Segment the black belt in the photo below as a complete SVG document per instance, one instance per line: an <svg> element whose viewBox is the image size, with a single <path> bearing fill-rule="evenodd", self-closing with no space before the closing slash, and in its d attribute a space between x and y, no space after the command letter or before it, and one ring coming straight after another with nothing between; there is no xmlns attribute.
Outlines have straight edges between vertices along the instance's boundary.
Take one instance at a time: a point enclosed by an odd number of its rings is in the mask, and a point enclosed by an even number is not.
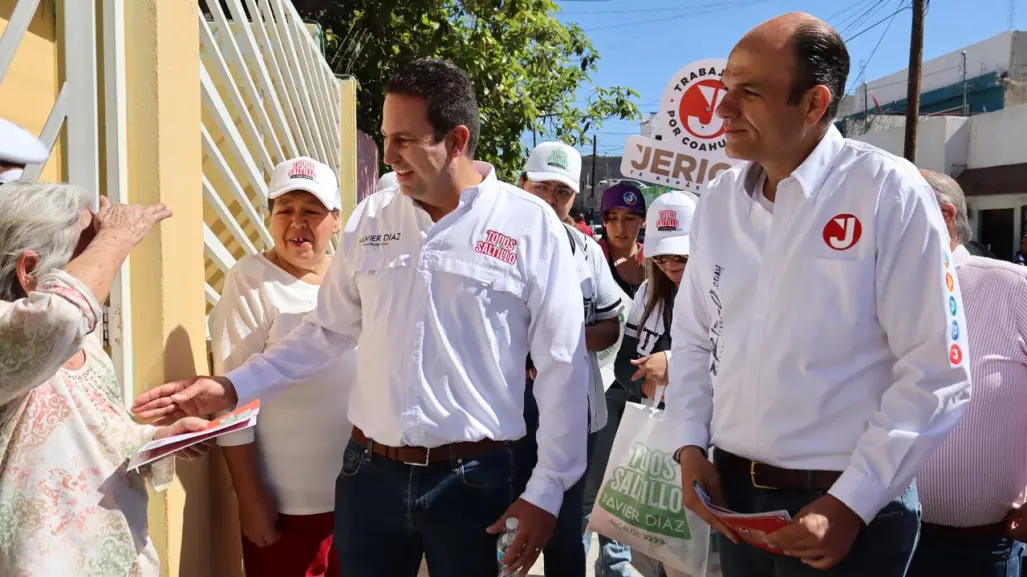
<svg viewBox="0 0 1027 577"><path fill-rule="evenodd" d="M986 525L966 527L954 527L922 522L921 529L923 533L936 535L942 537L946 537L960 539L997 539L1010 536L1005 522L999 522Z"/></svg>
<svg viewBox="0 0 1027 577"><path fill-rule="evenodd" d="M798 470L784 469L735 455L716 447L714 453L714 461L718 469L723 473L734 475L743 475L749 477L753 486L758 489L769 490L829 490L841 475L841 471L809 470Z"/></svg>

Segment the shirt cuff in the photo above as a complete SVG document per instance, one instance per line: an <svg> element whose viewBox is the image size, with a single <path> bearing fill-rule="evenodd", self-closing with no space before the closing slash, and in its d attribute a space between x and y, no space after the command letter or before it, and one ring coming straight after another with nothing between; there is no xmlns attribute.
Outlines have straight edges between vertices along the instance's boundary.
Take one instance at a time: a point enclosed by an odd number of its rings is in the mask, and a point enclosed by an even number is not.
<svg viewBox="0 0 1027 577"><path fill-rule="evenodd" d="M893 497L888 495L886 490L854 468L848 467L830 489L828 493L836 498L861 517L865 523L869 524L880 510Z"/></svg>
<svg viewBox="0 0 1027 577"><path fill-rule="evenodd" d="M708 427L699 424L688 422L674 422L665 420L661 424L665 433L666 438L673 440L673 446L677 448L691 446L695 446L705 451L709 448L710 435Z"/></svg>
<svg viewBox="0 0 1027 577"><path fill-rule="evenodd" d="M671 348L661 352L664 352L666 356L666 360L669 366L670 361L672 357L672 352Z"/></svg>
<svg viewBox="0 0 1027 577"><path fill-rule="evenodd" d="M537 474L533 474L528 483L524 492L521 496L522 499L546 511L557 517L562 503L564 490L561 484L555 480L546 478Z"/></svg>
<svg viewBox="0 0 1027 577"><path fill-rule="evenodd" d="M232 384L236 393L237 399L237 407L241 407L260 397L261 389L260 391L259 381L253 373L252 367L252 363L244 363L243 365L229 372L224 375Z"/></svg>

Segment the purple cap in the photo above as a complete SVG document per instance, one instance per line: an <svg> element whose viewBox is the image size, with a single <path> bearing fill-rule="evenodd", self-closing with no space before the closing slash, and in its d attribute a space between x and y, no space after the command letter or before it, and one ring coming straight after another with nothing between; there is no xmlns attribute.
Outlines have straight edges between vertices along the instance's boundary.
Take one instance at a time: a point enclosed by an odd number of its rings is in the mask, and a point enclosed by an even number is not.
<svg viewBox="0 0 1027 577"><path fill-rule="evenodd" d="M641 192L637 186L629 182L620 182L605 190L602 197L601 206L601 213L606 213L611 210L617 208L621 208L626 209L630 212L645 215L646 211L645 201Z"/></svg>

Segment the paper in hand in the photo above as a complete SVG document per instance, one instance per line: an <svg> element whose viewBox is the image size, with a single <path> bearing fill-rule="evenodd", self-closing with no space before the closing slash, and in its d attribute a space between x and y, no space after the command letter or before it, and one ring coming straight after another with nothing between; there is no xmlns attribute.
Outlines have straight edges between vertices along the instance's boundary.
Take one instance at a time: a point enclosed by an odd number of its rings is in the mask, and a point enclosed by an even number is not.
<svg viewBox="0 0 1027 577"><path fill-rule="evenodd" d="M145 465L172 455L181 450L199 443L227 434L255 426L259 411L260 403L259 399L211 421L203 430L168 437L151 441L138 449L129 459L128 467L129 471L135 470Z"/></svg>
<svg viewBox="0 0 1027 577"><path fill-rule="evenodd" d="M788 511L782 510L760 513L748 514L740 513L713 504L710 498L702 488L695 481L694 488L700 500L709 511L744 541L753 546L778 554L780 550L768 546L765 536L789 524L792 520Z"/></svg>

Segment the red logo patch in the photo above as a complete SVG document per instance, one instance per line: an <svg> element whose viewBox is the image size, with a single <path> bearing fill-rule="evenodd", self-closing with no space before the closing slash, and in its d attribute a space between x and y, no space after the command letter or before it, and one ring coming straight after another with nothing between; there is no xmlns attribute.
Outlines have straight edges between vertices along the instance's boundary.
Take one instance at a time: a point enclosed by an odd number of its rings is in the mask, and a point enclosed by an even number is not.
<svg viewBox="0 0 1027 577"><path fill-rule="evenodd" d="M958 344L951 344L949 351L949 357L950 363L954 365L960 365L963 359L963 354Z"/></svg>
<svg viewBox="0 0 1027 577"><path fill-rule="evenodd" d="M680 224L675 210L659 210L658 219L656 225L657 229L661 231L670 230L680 230Z"/></svg>
<svg viewBox="0 0 1027 577"><path fill-rule="evenodd" d="M858 218L851 214L839 214L832 218L823 229L823 238L826 244L831 248L835 250L847 250L853 246L859 241L862 231L862 227Z"/></svg>
<svg viewBox="0 0 1027 577"><path fill-rule="evenodd" d="M313 162L306 160L297 160L292 166L288 174L288 178L302 178L311 180L315 180L315 174L316 166Z"/></svg>
<svg viewBox="0 0 1027 577"><path fill-rule="evenodd" d="M512 264L516 263L517 257L516 249L518 242L514 239L508 236L492 230L488 230L485 239L477 241L474 248L475 252L489 256L497 259L508 264Z"/></svg>

